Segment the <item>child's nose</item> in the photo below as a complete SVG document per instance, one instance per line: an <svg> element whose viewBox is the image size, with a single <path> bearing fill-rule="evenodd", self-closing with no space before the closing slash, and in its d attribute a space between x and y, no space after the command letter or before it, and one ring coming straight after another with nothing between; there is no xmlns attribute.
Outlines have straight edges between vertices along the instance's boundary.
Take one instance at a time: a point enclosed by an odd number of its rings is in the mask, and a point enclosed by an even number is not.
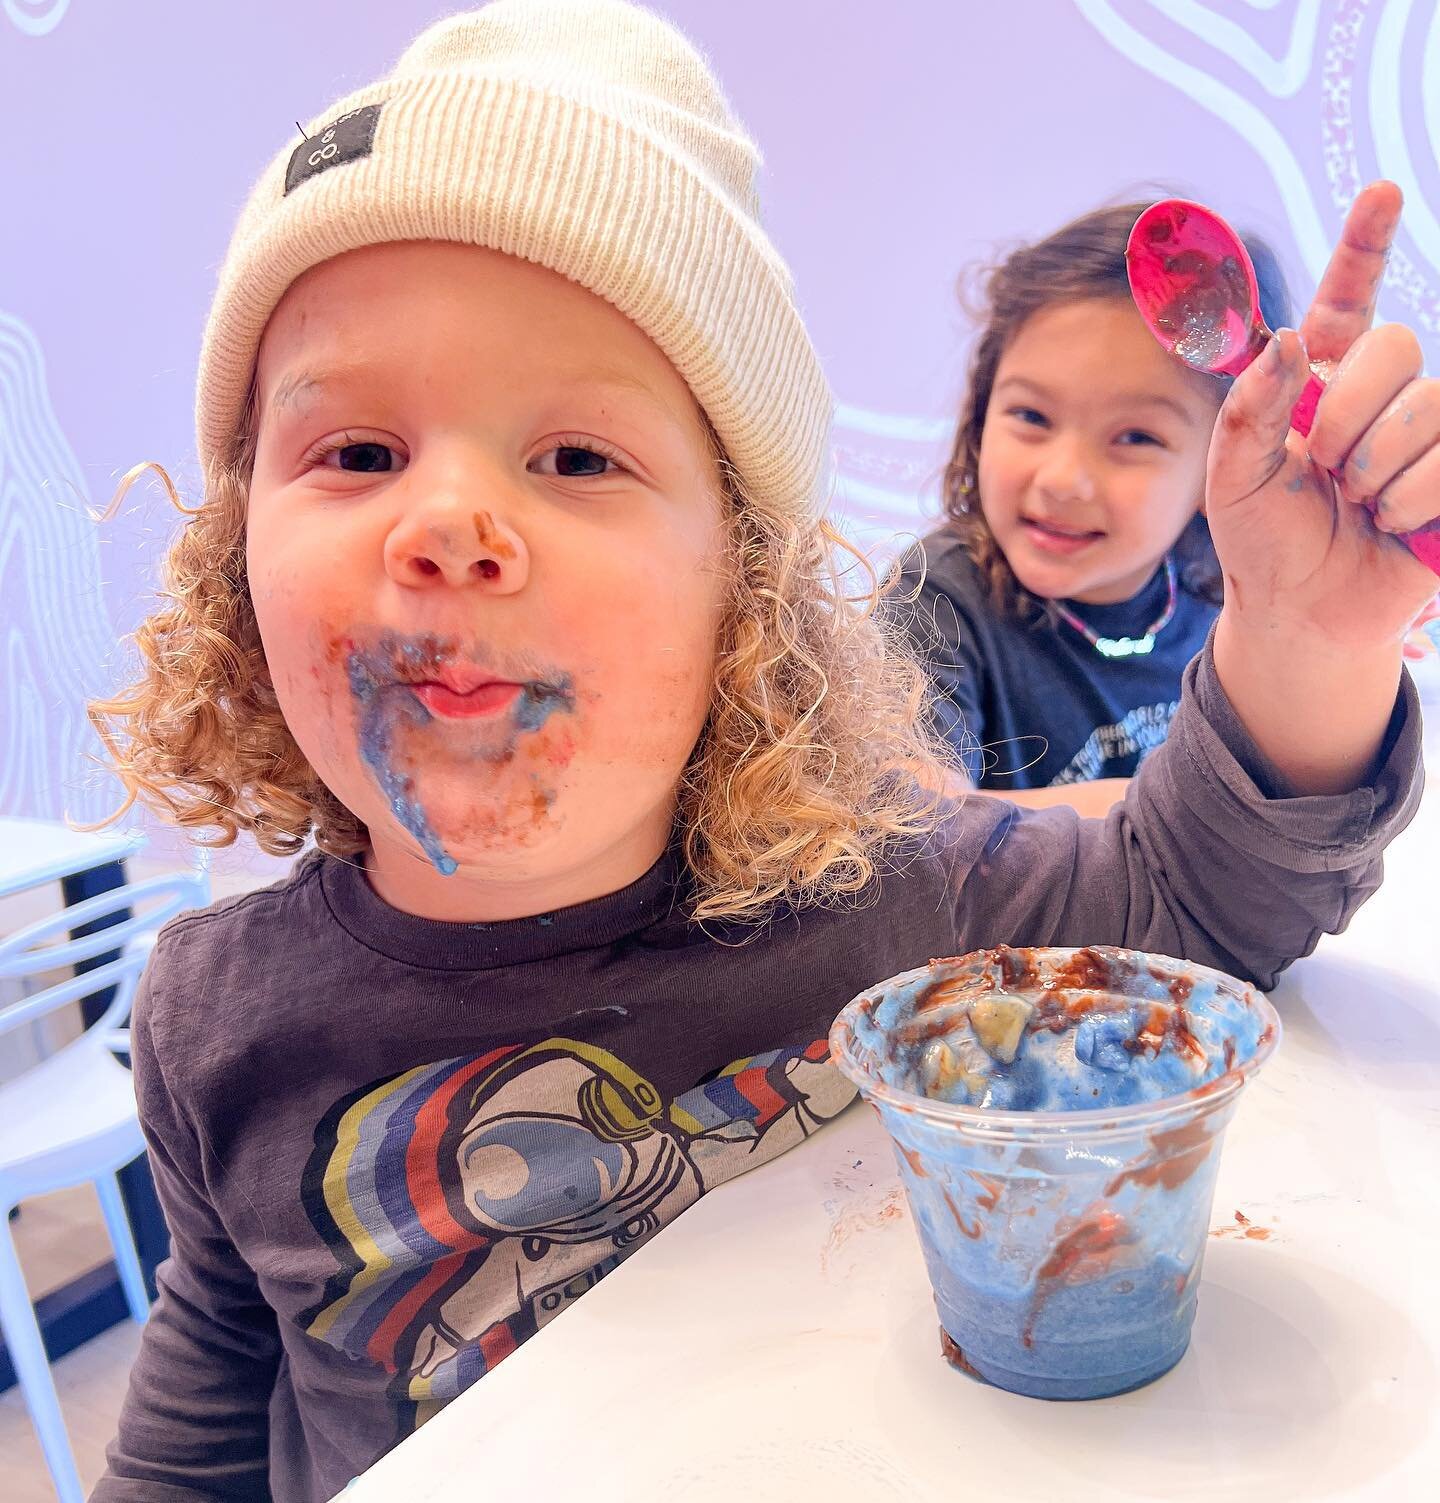
<svg viewBox="0 0 1440 1503"><path fill-rule="evenodd" d="M1082 441L1060 437L1047 446L1036 476L1037 485L1048 495L1057 500L1090 500L1095 494L1094 468Z"/></svg>
<svg viewBox="0 0 1440 1503"><path fill-rule="evenodd" d="M415 588L441 584L457 587L479 583L492 592L509 593L521 588L528 573L528 554L523 540L515 530L488 508L459 506L427 509L423 514L406 517L389 535L385 548L387 572L398 582Z"/></svg>

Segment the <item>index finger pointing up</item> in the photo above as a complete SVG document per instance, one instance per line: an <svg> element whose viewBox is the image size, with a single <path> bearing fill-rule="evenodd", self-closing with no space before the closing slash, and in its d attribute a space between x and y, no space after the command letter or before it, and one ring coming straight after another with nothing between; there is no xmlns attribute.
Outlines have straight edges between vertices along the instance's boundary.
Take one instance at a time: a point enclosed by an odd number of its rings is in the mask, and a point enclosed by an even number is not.
<svg viewBox="0 0 1440 1503"><path fill-rule="evenodd" d="M1363 188L1348 212L1339 243L1332 255L1300 330L1310 360L1338 362L1373 322L1377 298L1389 252L1399 224L1403 198L1399 187L1382 179Z"/></svg>

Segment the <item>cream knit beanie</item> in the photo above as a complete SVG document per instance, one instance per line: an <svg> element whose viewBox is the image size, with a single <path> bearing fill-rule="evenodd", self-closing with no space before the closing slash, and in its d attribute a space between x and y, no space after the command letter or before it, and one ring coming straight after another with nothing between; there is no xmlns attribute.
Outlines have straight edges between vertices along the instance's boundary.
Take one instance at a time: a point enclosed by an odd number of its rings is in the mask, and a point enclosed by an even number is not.
<svg viewBox="0 0 1440 1503"><path fill-rule="evenodd" d="M436 23L411 45L388 77L342 99L310 126L301 145L285 147L251 192L223 266L202 349L197 396L198 454L207 472L228 458L248 399L261 334L286 289L307 269L351 249L392 241L437 240L485 246L548 267L610 302L653 340L689 384L747 489L763 505L790 513L818 514L826 499L831 396L793 301L789 272L758 224L755 179L760 159L700 54L671 24L623 0L495 0L481 9Z"/></svg>

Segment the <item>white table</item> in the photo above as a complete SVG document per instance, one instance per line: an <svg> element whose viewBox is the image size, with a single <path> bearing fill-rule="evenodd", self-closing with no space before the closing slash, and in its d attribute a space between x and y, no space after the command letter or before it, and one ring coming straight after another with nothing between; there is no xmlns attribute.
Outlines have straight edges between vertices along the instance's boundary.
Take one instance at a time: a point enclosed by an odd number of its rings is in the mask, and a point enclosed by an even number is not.
<svg viewBox="0 0 1440 1503"><path fill-rule="evenodd" d="M889 1147L868 1107L853 1108L802 1147L717 1189L346 1491L345 1503L512 1497L610 1503L734 1503L734 1499L906 1500L1000 1499L1010 1503L1084 1503L1088 1500L1371 1500L1382 1503L1440 1497L1440 806L1440 786L1387 857L1387 883L1350 927L1288 973L1274 997L1287 1027L1282 1049L1245 1095L1227 1136L1192 1348L1178 1367L1150 1387L1114 1399L1061 1405L1021 1398L975 1383L943 1363L928 1283ZM1440 675L1428 685L1429 767L1440 785ZM1270 1238L1240 1237L1237 1209Z"/></svg>
<svg viewBox="0 0 1440 1503"><path fill-rule="evenodd" d="M0 816L0 899L42 884L126 859L139 851L145 844L145 837L137 831L84 832L71 829L60 821Z"/></svg>

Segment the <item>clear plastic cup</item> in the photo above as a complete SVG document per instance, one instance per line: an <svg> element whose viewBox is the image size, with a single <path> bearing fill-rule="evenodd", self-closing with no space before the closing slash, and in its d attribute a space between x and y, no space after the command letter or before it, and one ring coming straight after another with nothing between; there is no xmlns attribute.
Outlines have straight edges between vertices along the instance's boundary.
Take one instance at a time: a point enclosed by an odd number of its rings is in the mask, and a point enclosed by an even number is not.
<svg viewBox="0 0 1440 1503"><path fill-rule="evenodd" d="M970 1374L1017 1393L1053 1399L1097 1398L1148 1384L1179 1361L1189 1341L1223 1135L1244 1084L1274 1051L1281 1030L1275 1010L1255 989L1217 971L1164 957L1105 947L1021 950L1003 947L911 970L864 992L840 1013L829 1037L835 1062L875 1107L891 1137L934 1289L945 1355Z"/></svg>

